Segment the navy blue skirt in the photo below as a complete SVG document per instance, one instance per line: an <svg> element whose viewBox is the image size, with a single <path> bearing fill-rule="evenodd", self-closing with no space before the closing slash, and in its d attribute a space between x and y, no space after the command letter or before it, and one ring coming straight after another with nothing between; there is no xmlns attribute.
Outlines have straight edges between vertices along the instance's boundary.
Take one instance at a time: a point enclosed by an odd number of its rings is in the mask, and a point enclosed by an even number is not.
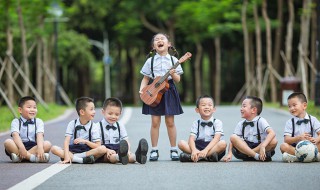
<svg viewBox="0 0 320 190"><path fill-rule="evenodd" d="M154 115L158 116L169 115L179 115L183 113L183 111L181 105L180 98L178 92L174 83L172 79L168 81L169 85L169 89L162 95L162 98L160 102L156 107L152 107L144 103L143 104L142 110L142 114L147 115Z"/></svg>

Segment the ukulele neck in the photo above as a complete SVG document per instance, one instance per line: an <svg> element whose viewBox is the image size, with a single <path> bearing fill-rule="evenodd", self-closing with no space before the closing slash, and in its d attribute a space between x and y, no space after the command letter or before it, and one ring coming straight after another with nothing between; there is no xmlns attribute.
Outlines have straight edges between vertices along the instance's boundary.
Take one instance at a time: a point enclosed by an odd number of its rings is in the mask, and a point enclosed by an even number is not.
<svg viewBox="0 0 320 190"><path fill-rule="evenodd" d="M176 69L179 65L180 64L178 60L171 68L168 72L167 70L167 73L158 81L161 83L166 80L169 76L170 74L170 70L172 69Z"/></svg>

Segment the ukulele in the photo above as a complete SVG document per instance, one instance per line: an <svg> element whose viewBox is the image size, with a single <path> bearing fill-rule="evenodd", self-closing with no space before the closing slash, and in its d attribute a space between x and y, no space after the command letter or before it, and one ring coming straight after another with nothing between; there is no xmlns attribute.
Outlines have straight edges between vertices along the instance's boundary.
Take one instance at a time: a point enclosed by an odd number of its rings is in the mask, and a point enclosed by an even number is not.
<svg viewBox="0 0 320 190"><path fill-rule="evenodd" d="M146 104L152 107L153 107L157 106L160 102L162 98L163 93L165 93L169 88L169 84L167 78L168 78L170 74L170 70L173 69L177 68L179 64L184 62L190 58L191 58L192 54L188 52L186 54L179 59L165 75L161 77L162 76L155 77L154 81L149 85L148 85L142 89L142 93L140 95L141 100Z"/></svg>

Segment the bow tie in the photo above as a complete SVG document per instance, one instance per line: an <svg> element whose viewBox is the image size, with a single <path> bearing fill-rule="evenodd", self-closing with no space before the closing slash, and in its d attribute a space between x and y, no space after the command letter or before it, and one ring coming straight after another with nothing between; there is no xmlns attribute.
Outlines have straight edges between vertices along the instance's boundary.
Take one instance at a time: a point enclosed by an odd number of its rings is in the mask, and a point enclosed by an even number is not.
<svg viewBox="0 0 320 190"><path fill-rule="evenodd" d="M301 125L303 123L307 124L309 121L309 119L302 119L304 120L299 120L295 123L298 125Z"/></svg>
<svg viewBox="0 0 320 190"><path fill-rule="evenodd" d="M244 121L243 123L243 127L248 126L246 125L250 125L252 127L255 125L253 124L255 123L251 122Z"/></svg>
<svg viewBox="0 0 320 190"><path fill-rule="evenodd" d="M77 125L75 128L76 132L78 130L80 130L82 129L86 131L86 128L82 125Z"/></svg>
<svg viewBox="0 0 320 190"><path fill-rule="evenodd" d="M28 126L28 124L34 124L34 121L30 120L28 120L22 124L24 125L22 126Z"/></svg>
<svg viewBox="0 0 320 190"><path fill-rule="evenodd" d="M107 125L106 128L107 130L111 129L116 130L118 128L112 125Z"/></svg>
<svg viewBox="0 0 320 190"><path fill-rule="evenodd" d="M207 126L212 127L213 126L213 122L209 121L210 122L201 122L200 126L201 125L203 127Z"/></svg>

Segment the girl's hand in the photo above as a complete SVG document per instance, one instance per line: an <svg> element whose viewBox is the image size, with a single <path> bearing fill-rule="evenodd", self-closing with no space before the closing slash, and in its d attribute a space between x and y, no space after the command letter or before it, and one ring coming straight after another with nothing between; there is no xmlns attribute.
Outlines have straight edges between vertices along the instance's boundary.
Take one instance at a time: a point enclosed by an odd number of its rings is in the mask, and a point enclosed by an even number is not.
<svg viewBox="0 0 320 190"><path fill-rule="evenodd" d="M170 75L174 75L172 74L176 73L176 70L174 69L172 69L169 71Z"/></svg>

